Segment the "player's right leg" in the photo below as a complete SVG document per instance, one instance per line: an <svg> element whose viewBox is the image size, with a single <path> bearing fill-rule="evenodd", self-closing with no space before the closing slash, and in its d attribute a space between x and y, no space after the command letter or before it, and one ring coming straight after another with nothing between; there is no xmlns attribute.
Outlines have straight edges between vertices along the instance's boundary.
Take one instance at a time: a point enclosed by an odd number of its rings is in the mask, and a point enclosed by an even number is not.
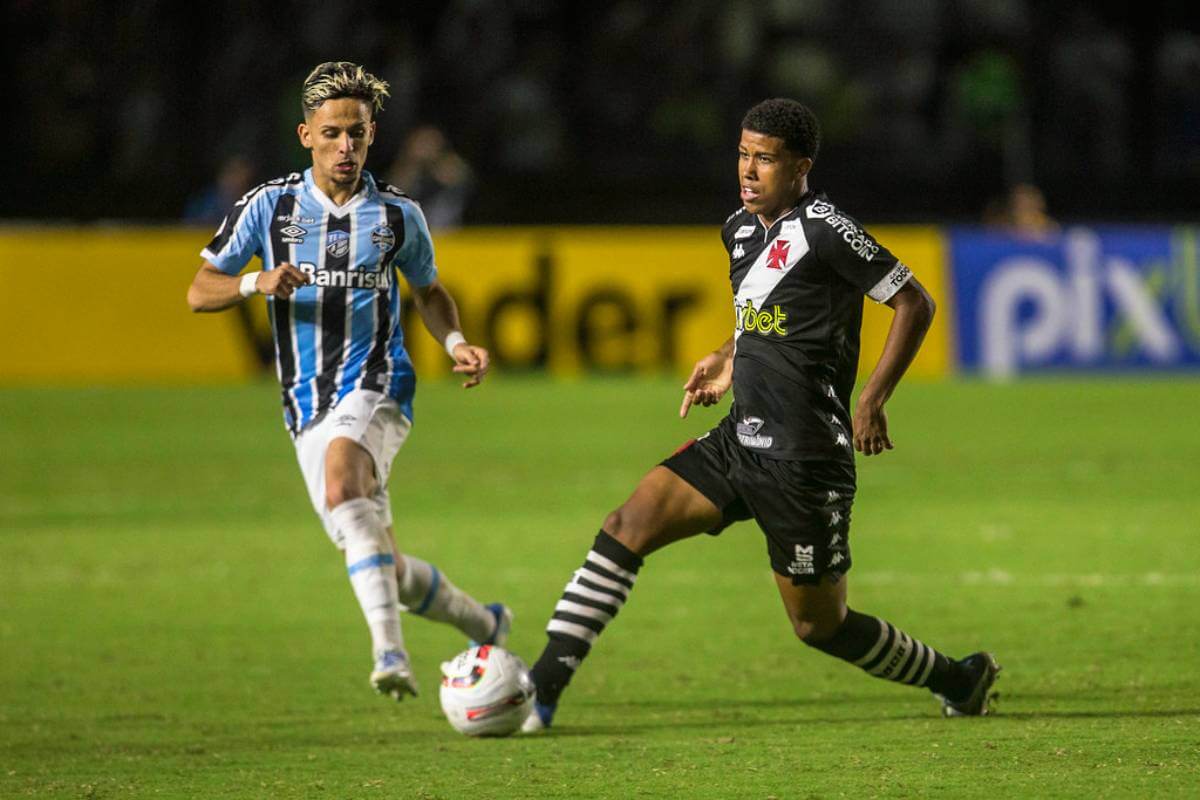
<svg viewBox="0 0 1200 800"><path fill-rule="evenodd" d="M530 672L537 689L535 708L523 729L528 733L549 726L560 696L597 639L630 596L644 557L672 542L721 527L723 516L715 503L669 468L657 466L645 475L627 502L608 515L582 565L570 579L547 626L549 641Z"/></svg>
<svg viewBox="0 0 1200 800"><path fill-rule="evenodd" d="M381 693L400 700L407 694L417 695L417 691L401 632L395 548L386 523L373 496L378 488L374 458L357 440L338 435L330 440L325 452L325 500L328 516L341 539L348 576L371 633L374 664L369 682Z"/></svg>

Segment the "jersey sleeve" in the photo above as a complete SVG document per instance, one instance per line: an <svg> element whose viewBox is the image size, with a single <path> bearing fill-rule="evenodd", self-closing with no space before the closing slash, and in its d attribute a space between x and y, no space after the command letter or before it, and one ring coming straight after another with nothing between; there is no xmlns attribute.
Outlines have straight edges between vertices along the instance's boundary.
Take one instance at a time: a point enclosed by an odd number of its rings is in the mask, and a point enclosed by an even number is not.
<svg viewBox="0 0 1200 800"><path fill-rule="evenodd" d="M201 252L201 256L225 273L231 275L239 274L253 256L262 254L262 223L265 192L255 189L237 202L222 222L213 239Z"/></svg>
<svg viewBox="0 0 1200 800"><path fill-rule="evenodd" d="M424 214L416 203L406 203L404 210L404 242L397 252L392 262L401 272L413 287L422 287L432 284L437 278L437 269L435 265L432 240Z"/></svg>
<svg viewBox="0 0 1200 800"><path fill-rule="evenodd" d="M837 211L815 222L820 230L817 239L818 252L823 261L848 282L876 302L883 303L890 299L912 276L911 270L853 219Z"/></svg>

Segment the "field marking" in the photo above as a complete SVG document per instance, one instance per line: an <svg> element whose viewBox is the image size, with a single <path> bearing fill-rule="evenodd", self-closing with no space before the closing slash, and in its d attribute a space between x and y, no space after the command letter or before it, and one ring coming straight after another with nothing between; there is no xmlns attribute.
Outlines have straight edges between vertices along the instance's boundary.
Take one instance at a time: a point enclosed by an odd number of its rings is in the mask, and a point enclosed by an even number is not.
<svg viewBox="0 0 1200 800"><path fill-rule="evenodd" d="M984 571L966 571L953 576L890 572L875 572L849 573L854 582L861 585L927 584L931 580L944 580L949 579L966 586L1019 586L1045 588L1159 587L1200 587L1200 572L1170 573L1155 571L1131 574L1097 573L1064 573L1022 574L995 568Z"/></svg>

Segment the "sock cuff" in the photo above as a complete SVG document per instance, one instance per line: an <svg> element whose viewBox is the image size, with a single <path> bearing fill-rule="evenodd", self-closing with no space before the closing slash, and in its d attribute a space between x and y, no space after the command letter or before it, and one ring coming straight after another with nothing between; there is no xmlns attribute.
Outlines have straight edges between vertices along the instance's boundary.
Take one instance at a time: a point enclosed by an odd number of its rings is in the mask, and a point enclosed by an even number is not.
<svg viewBox="0 0 1200 800"><path fill-rule="evenodd" d="M643 559L605 531L601 529L594 541L592 548L595 552L611 560L624 569L634 573L638 572L643 563Z"/></svg>
<svg viewBox="0 0 1200 800"><path fill-rule="evenodd" d="M369 513L373 515L378 513L376 504L369 498L362 497L347 500L329 510L330 517L340 524L344 522L353 522L361 519L363 515ZM351 519L345 519L349 515Z"/></svg>
<svg viewBox="0 0 1200 800"><path fill-rule="evenodd" d="M821 641L812 641L804 640L806 644L816 649L844 660L856 661L882 646L881 638L887 631L887 624L873 616L860 613L848 608L847 613L842 623L834 634L829 639Z"/></svg>

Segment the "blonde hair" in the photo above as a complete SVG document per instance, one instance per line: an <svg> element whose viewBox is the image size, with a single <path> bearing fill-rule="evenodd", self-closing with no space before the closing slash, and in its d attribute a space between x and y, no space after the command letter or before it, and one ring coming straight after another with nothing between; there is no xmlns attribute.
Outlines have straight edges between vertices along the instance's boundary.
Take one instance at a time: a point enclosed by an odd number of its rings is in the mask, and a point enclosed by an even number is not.
<svg viewBox="0 0 1200 800"><path fill-rule="evenodd" d="M360 99L367 102L372 110L372 116L382 110L384 98L390 96L388 83L365 71L362 66L349 62L323 62L315 68L304 81L301 98L303 108L306 114L313 112L328 100L347 97Z"/></svg>

